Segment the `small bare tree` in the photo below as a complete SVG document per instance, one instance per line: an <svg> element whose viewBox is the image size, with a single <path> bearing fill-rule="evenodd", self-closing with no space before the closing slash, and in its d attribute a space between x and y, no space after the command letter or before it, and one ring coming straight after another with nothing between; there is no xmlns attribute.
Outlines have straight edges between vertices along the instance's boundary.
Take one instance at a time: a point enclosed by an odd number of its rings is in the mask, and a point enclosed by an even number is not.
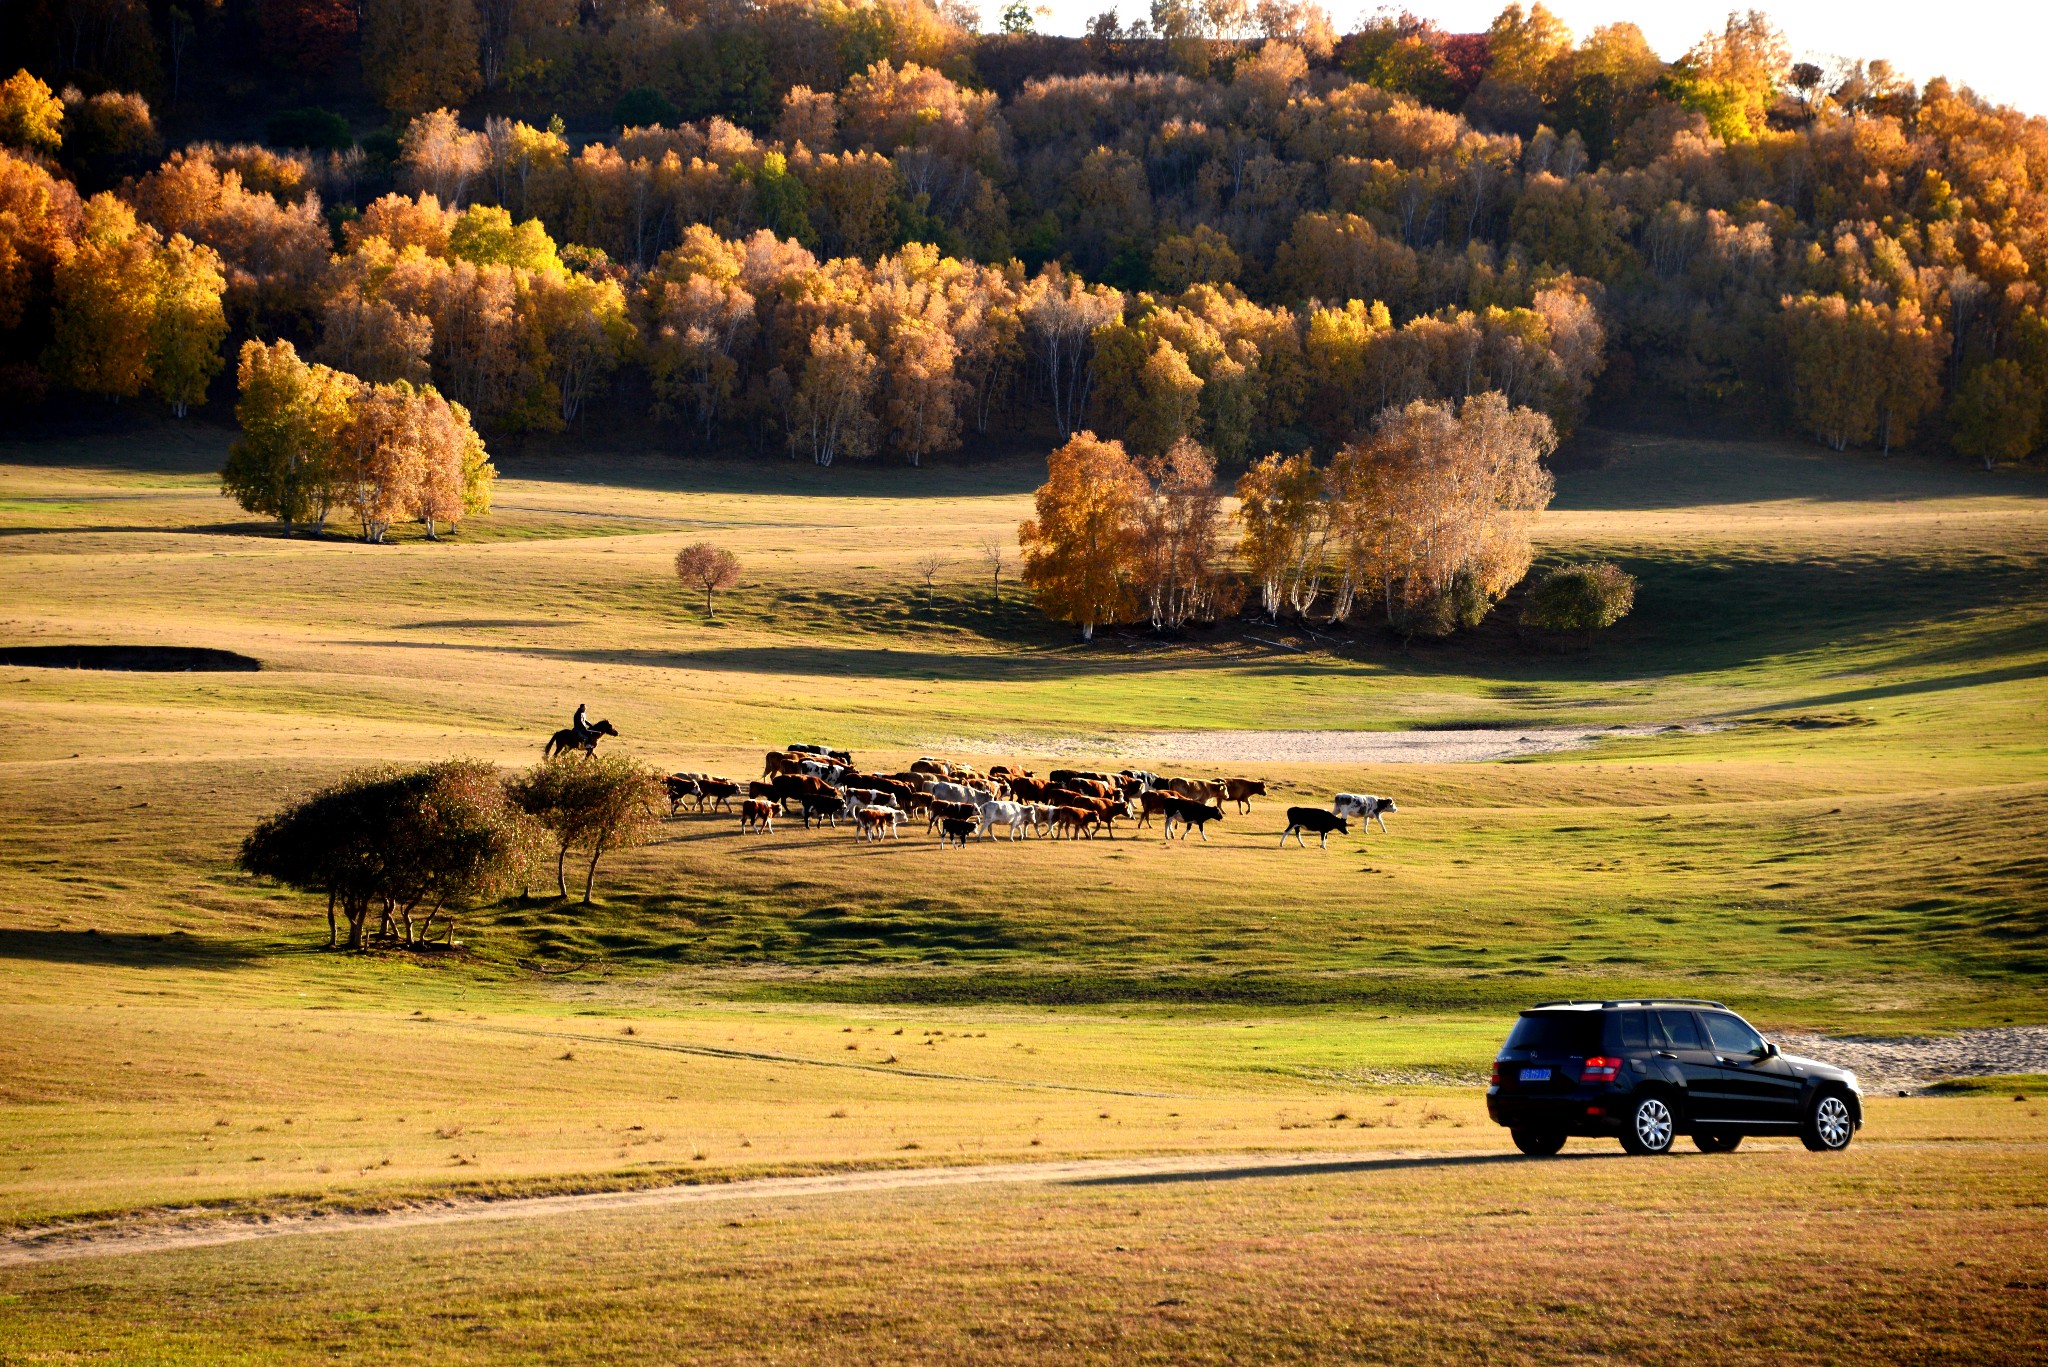
<svg viewBox="0 0 2048 1367"><path fill-rule="evenodd" d="M680 549L675 560L675 573L686 586L704 591L706 616L713 617L713 595L715 591L730 588L739 580L740 566L737 558L731 551L706 543L696 543Z"/></svg>
<svg viewBox="0 0 2048 1367"><path fill-rule="evenodd" d="M915 562L915 566L926 587L928 612L935 612L935 590L936 578L948 563L945 558L934 552L922 556Z"/></svg>
<svg viewBox="0 0 2048 1367"><path fill-rule="evenodd" d="M979 549L982 560L992 573L992 608L1000 609L1000 588L1001 576L1005 565L1006 545L1002 538L992 536L982 542Z"/></svg>

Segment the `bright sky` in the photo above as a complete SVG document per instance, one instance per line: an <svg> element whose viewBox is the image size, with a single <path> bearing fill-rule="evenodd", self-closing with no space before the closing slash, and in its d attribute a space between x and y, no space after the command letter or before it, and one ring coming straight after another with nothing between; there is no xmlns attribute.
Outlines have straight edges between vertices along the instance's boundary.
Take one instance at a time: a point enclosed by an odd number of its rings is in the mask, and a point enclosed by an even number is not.
<svg viewBox="0 0 2048 1367"><path fill-rule="evenodd" d="M2048 3L2036 0L1803 0L1675 0L1544 0L1549 9L1581 36L1600 25L1626 20L1638 24L1653 47L1668 59L1680 55L1704 32L1722 25L1730 8L1762 8L1785 34L1796 58L1884 58L1916 82L1941 74L1989 99L2048 115L2048 80L2041 65L2048 48ZM1399 0L1391 8L1407 8L1456 33L1483 30L1506 0ZM1039 22L1041 31L1080 34L1089 18L1117 0L1044 0L1051 16ZM1376 12L1381 5L1324 1L1340 31L1353 29L1360 14ZM1149 0L1122 0L1116 6L1127 21L1149 14ZM984 28L995 29L1003 0L983 0Z"/></svg>

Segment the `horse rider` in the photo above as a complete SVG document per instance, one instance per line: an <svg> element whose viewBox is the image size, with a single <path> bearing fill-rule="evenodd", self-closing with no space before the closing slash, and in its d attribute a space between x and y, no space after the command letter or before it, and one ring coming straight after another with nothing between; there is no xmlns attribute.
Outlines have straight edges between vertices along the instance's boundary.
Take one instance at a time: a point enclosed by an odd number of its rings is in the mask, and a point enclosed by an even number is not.
<svg viewBox="0 0 2048 1367"><path fill-rule="evenodd" d="M587 708L585 704L579 703L572 719L571 728L575 733L579 744L587 741L591 733L586 719Z"/></svg>

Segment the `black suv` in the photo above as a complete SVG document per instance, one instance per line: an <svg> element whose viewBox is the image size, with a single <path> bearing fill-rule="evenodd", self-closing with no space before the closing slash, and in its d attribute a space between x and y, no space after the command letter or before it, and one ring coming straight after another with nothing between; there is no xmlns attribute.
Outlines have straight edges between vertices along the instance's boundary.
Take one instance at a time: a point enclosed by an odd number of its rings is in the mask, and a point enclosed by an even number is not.
<svg viewBox="0 0 2048 1367"><path fill-rule="evenodd" d="M1523 1012L1494 1063L1487 1099L1490 1118L1509 1129L1516 1146L1527 1155L1554 1156L1570 1136L1616 1136L1630 1154L1662 1154L1685 1132L1704 1153L1729 1153L1749 1134L1797 1134L1812 1151L1844 1150L1862 1123L1862 1092L1854 1072L1783 1053L1722 1003L1694 998L1547 1002Z"/></svg>

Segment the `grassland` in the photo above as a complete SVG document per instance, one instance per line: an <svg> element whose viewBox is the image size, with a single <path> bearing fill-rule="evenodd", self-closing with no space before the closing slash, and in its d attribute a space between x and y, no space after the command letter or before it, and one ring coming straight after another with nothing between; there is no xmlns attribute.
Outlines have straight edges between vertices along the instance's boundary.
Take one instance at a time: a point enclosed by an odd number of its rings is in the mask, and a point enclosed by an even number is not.
<svg viewBox="0 0 2048 1367"><path fill-rule="evenodd" d="M199 425L0 446L0 642L211 646L259 657L258 674L150 674L0 667L0 1155L0 1223L163 1220L861 1167L1131 1153L1350 1148L1500 1152L1470 1089L1512 1007L1539 996L1675 990L1731 999L1764 1026L1887 1033L2047 1020L2048 483L1784 446L1623 437L1602 467L1567 469L1539 535L1545 557L1612 556L1643 580L1637 615L1587 653L1520 643L1504 619L1466 640L1404 645L1365 628L1295 654L1236 627L1173 642L1114 636L1085 649L988 584L975 548L1026 516L1035 468L1006 460L911 472L540 454L508 461L497 512L440 544L281 540L213 491L224 433ZM1879 1323L1880 1291L1977 1315L1958 1355L2041 1339L2039 1287L2008 1267L2040 1233L2036 1109L1985 1093L1887 1102L1847 1163L1745 1151L1733 1164L1444 1166L1149 1192L1135 1203L1178 1232L1142 1257L1100 1251L1127 1193L951 1192L725 1219L343 1236L0 1273L0 1357L273 1361L344 1339L367 1360L559 1359L582 1333L652 1356L1027 1360L1070 1342L1074 1358L1698 1356L1678 1306L1713 1302L1755 1356L1939 1357L1941 1322ZM1153 729L1713 723L1509 764L1404 766L1256 765L1274 796L1199 842L859 847L844 830L741 839L728 819L685 816L603 868L597 907L519 899L465 916L461 955L326 955L315 905L232 874L232 848L253 819L353 765L464 753L518 765L581 700L651 763L752 774L770 744L825 738L887 763L940 747L1001 759L1078 753ZM1280 853L1280 806L1341 788L1397 794L1393 833ZM735 548L747 576L707 623L666 572L676 547L702 538ZM1653 1213L1700 1223L1703 1260L1647 1286L1618 1272L1672 1258ZM1767 1324L1774 1288L1851 1297L1844 1330L1810 1308ZM913 562L933 547L954 558L929 606ZM1727 1172L1756 1200L1732 1211L1714 1198ZM1585 1258L1617 1274L1564 1290Z"/></svg>

